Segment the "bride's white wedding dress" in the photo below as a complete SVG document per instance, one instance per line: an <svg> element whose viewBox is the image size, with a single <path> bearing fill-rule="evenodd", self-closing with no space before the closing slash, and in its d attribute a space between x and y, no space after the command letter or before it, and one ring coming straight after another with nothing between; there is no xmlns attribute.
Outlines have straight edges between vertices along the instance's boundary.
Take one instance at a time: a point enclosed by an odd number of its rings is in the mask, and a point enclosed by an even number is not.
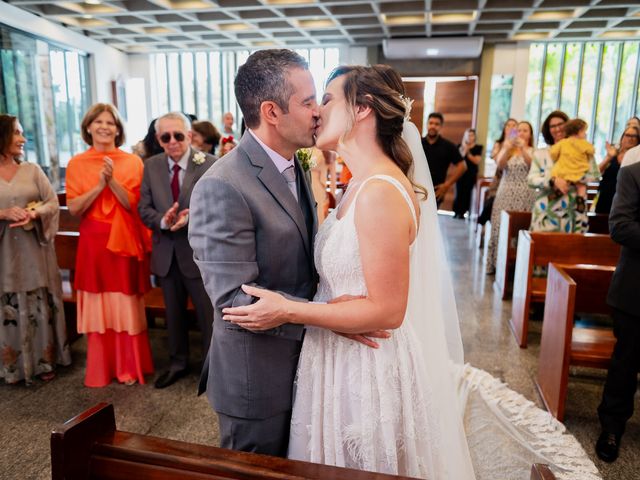
<svg viewBox="0 0 640 480"><path fill-rule="evenodd" d="M380 340L380 349L373 349L323 329L308 326L299 361L289 447L289 458L372 471L439 480L464 480L476 478L527 479L533 462L549 463L560 479L578 478L583 480L600 478L595 467L576 440L564 432L564 427L551 416L483 371L451 361L456 356L441 325L429 319L444 315L420 300L441 298L440 293L421 291L425 284L416 281L415 271L422 262L433 262L434 266L420 269L436 277L440 274L436 259L427 252L417 252L417 239L411 247L411 282L406 316L402 326L394 331L390 339ZM415 217L413 204L401 183L389 176L374 176L362 183L347 211L338 219L336 209L326 218L315 239L315 263L320 276L319 290L314 300L323 302L345 294L367 295L354 219L358 192L373 178L391 183L399 189ZM427 225L421 214L420 229L426 229ZM440 236L438 231L420 233ZM429 289L437 289L438 280Z"/></svg>

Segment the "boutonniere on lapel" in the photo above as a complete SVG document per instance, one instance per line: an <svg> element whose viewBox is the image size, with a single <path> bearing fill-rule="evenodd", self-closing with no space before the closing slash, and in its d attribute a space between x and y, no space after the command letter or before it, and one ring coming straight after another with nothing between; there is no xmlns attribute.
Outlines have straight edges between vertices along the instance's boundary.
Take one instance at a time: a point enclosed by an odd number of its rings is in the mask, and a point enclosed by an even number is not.
<svg viewBox="0 0 640 480"><path fill-rule="evenodd" d="M192 162L197 165L200 165L204 163L206 159L206 157L205 153L201 152L195 152L192 159Z"/></svg>
<svg viewBox="0 0 640 480"><path fill-rule="evenodd" d="M316 166L316 162L314 158L312 153L313 149L311 148L302 148L297 150L296 154L301 166L306 173Z"/></svg>

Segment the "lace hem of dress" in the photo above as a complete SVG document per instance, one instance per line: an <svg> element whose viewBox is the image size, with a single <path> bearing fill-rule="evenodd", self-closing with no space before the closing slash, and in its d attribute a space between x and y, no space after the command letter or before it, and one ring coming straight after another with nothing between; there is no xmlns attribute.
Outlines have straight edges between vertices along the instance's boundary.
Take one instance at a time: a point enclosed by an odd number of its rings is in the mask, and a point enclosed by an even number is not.
<svg viewBox="0 0 640 480"><path fill-rule="evenodd" d="M541 409L520 394L512 390L505 384L485 371L465 365L462 374L461 388L467 397L465 419L468 436L473 434L469 431L469 423L474 424L473 430L478 430L478 425L486 426L497 419L504 435L508 440L504 441L500 447L517 442L521 451L528 451L534 455L537 462L549 464L551 469L559 480L579 479L584 480L594 480L602 478L594 464L574 436L566 431L566 427L546 411ZM487 435L482 435L483 442L487 440ZM492 414L487 417L487 407Z"/></svg>

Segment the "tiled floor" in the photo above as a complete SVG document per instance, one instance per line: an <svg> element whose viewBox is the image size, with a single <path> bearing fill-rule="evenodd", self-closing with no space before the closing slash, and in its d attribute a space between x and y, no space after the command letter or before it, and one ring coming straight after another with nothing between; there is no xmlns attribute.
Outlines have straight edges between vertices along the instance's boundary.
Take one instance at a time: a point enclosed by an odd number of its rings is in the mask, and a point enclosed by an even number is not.
<svg viewBox="0 0 640 480"><path fill-rule="evenodd" d="M153 389L151 378L148 385L127 386L114 384L103 389L89 389L82 386L86 343L80 339L72 345L74 366L60 370L57 378L46 384L38 381L33 387L0 385L0 436L3 445L0 449L0 479L50 479L49 448L49 435L52 428L89 407L103 401L114 403L119 429L197 443L215 445L217 441L217 421L205 398L195 396L198 374L194 373L165 390ZM534 322L528 349L522 350L517 347L507 324L511 306L510 302L503 302L493 294L492 278L485 275L480 250L476 248L467 222L442 216L441 221L453 274L467 360L473 365L484 369L505 381L515 390L541 405L533 380L537 368L540 322ZM582 369L571 376L565 424L584 446L586 451L595 458L592 445L599 431L596 410L600 398L604 375L602 371ZM620 459L611 466L595 460L606 480L640 479L640 413L629 422L623 441ZM165 368L167 359L160 354L166 347L165 330L155 329L149 332L158 372ZM191 341L194 353L198 351L198 337L194 331Z"/></svg>

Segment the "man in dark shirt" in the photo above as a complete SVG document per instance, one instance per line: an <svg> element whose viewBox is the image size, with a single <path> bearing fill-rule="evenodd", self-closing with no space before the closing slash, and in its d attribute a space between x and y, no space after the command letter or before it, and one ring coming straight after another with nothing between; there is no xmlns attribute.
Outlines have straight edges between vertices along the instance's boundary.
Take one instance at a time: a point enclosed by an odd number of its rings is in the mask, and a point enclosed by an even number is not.
<svg viewBox="0 0 640 480"><path fill-rule="evenodd" d="M442 201L447 191L451 188L467 169L466 165L456 146L450 141L440 136L440 132L444 123L444 118L442 114L437 112L433 112L428 116L427 136L422 139L422 144L427 160L435 190L436 200L439 205ZM450 177L447 179L447 172L450 164L454 164L456 168Z"/></svg>

